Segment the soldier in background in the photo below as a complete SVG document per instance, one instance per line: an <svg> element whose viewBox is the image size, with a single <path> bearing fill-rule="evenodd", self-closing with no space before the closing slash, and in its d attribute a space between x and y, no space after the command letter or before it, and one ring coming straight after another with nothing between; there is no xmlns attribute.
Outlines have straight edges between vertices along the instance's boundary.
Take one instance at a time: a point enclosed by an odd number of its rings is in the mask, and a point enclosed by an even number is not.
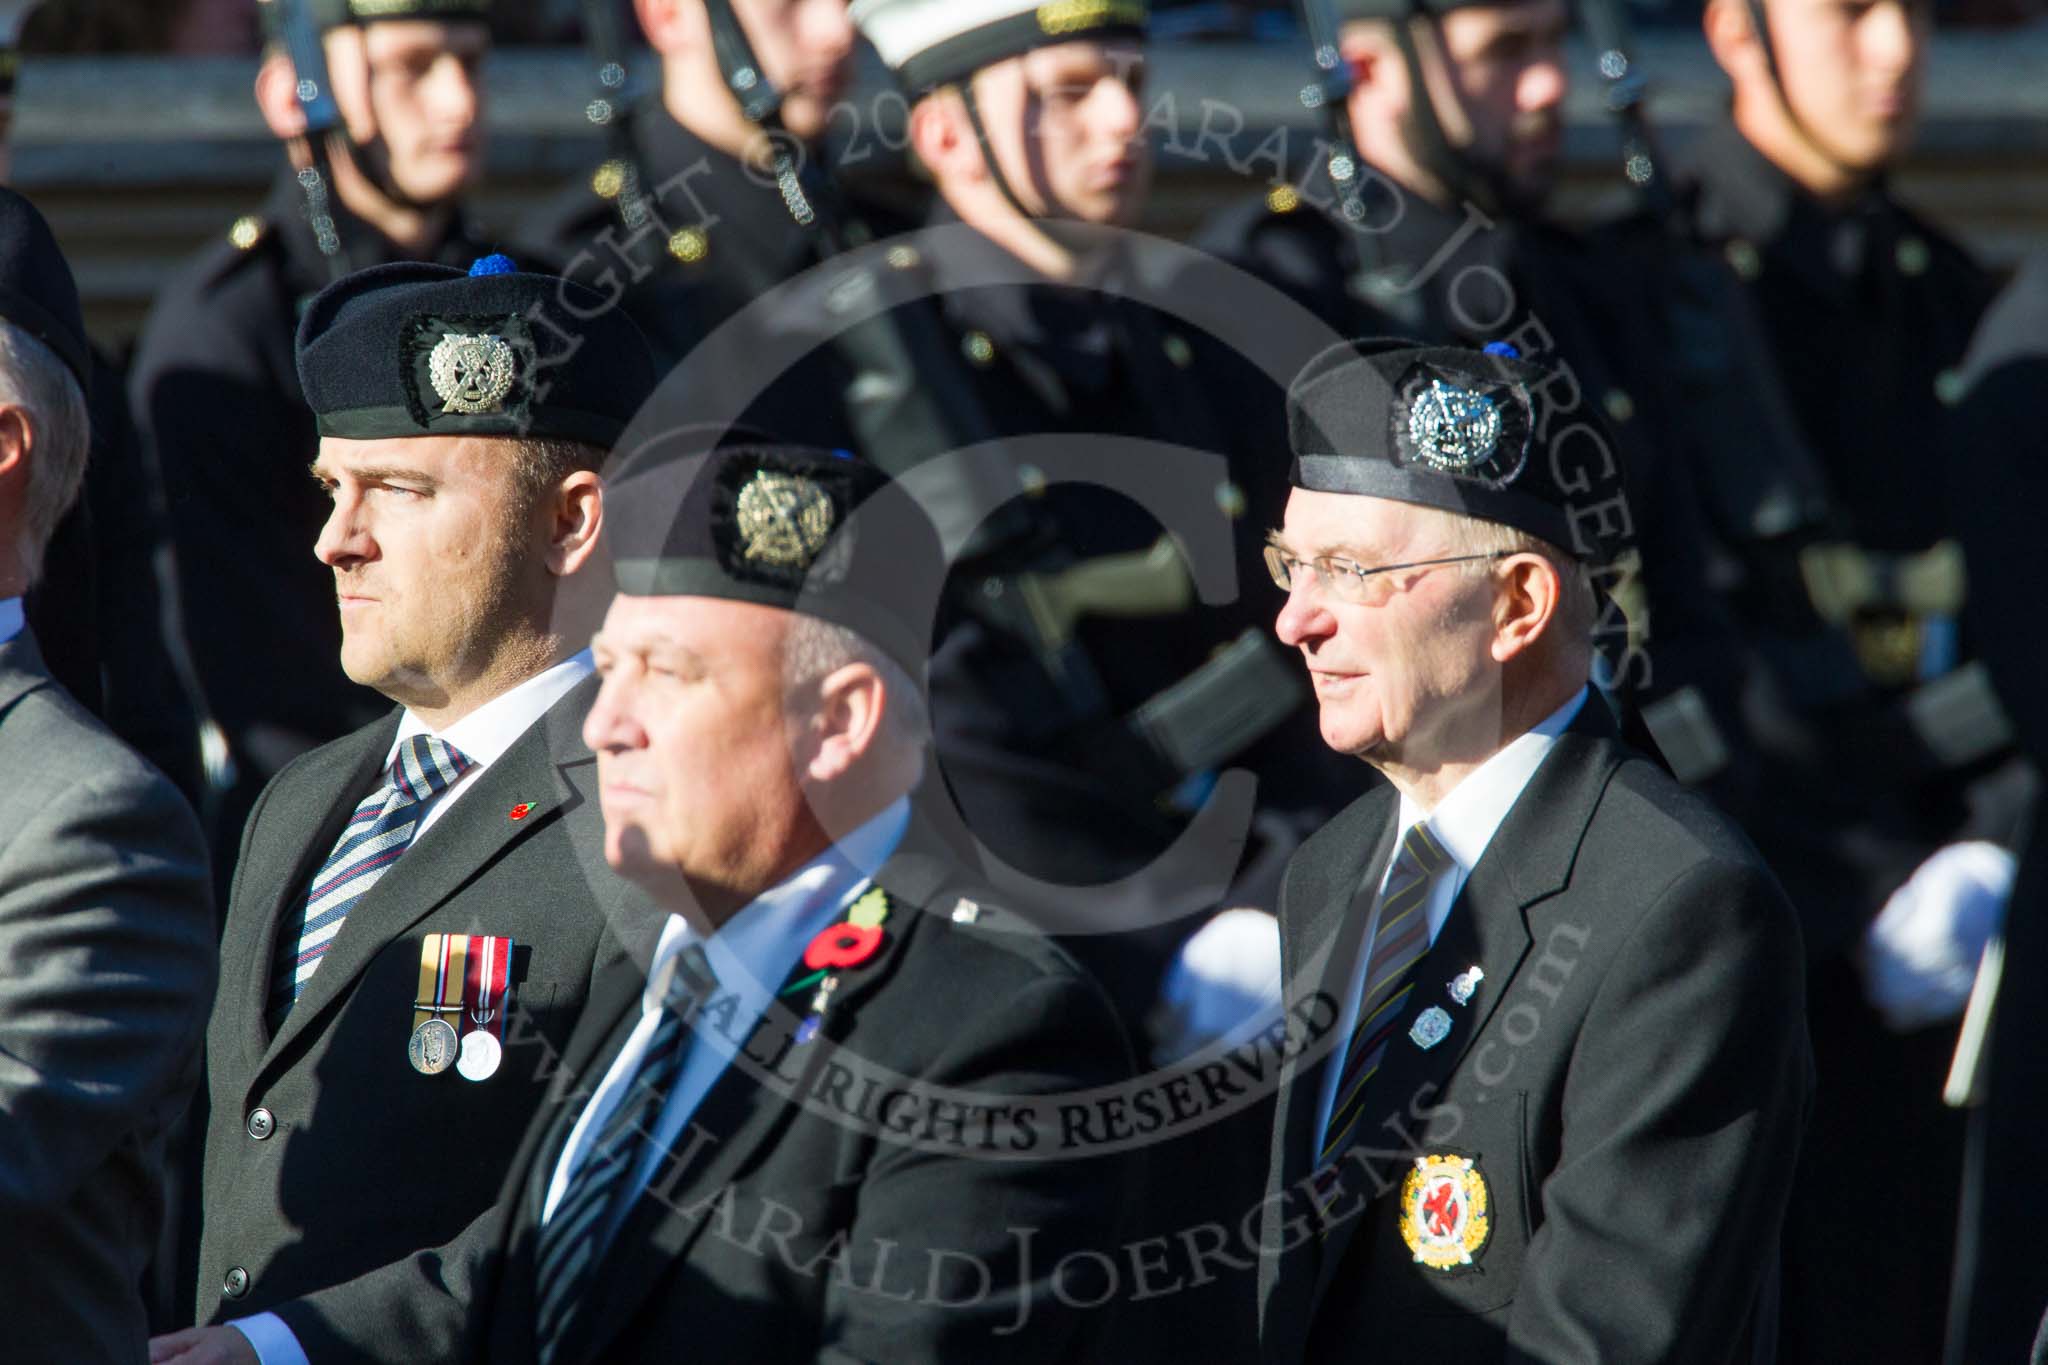
<svg viewBox="0 0 2048 1365"><path fill-rule="evenodd" d="M282 13L304 4L321 44L343 120L324 205L332 231L316 233L300 183L286 170L262 211L236 221L224 240L187 264L162 292L141 338L129 385L136 422L162 468L171 506L187 631L206 698L224 731L237 778L212 833L223 888L246 810L265 780L299 753L348 732L381 712L381 700L342 674L333 582L311 552L327 509L307 471L317 444L292 361L292 338L303 302L341 273L386 261L417 259L464 265L484 252L459 203L482 167L482 88L476 73L490 45L489 0L271 0L263 6L272 37L254 91L268 126L290 146L295 171L312 167L294 64L281 43Z"/></svg>
<svg viewBox="0 0 2048 1365"><path fill-rule="evenodd" d="M1669 345L1643 279L1663 273L1663 237L1629 243L1570 231L1546 215L1559 170L1568 76L1563 45L1572 13L1563 0L1334 0L1344 93L1313 166L1279 168L1265 193L1220 213L1202 232L1199 244L1322 316L1344 337L1399 336L1475 347L1497 342L1552 371L1539 399L1559 431L1592 417L1612 433L1626 504L1582 488L1574 534L1603 541L1599 584L1621 609L1604 612L1598 629L1607 684L1642 707L1650 735L1679 776L1693 782L1720 778L1728 756L1710 717L1732 715L1741 684L1730 628L1706 586L1693 504L1669 488L1682 474L1668 457L1689 407L1658 369L1630 372L1631 357L1656 354ZM1283 431L1278 387L1239 385L1236 420L1258 433ZM1361 165L1349 187L1331 177L1330 162L1355 150Z"/></svg>
<svg viewBox="0 0 2048 1365"><path fill-rule="evenodd" d="M2040 1137L2048 1093L2048 1051L2040 1046L2048 1021L2048 836L2038 801L2003 928L2003 959L1990 1032L1972 1112L1946 1354L1947 1364L2028 1359L2048 1298L2048 1263L2039 1256L2030 1236L2048 1214L2048 1174L2040 1160ZM2021 748L2038 765L2048 760L2048 708L2041 705L2048 676L2048 640L2035 624L2041 608L2025 571L2039 546L2034 518L2011 516L2010 507L2037 508L2048 495L2048 432L2037 419L2048 374L2048 254L2031 257L1987 313L1955 382L1947 475L1954 526L1972 578L1966 614L1983 643L1982 658L2013 721ZM1958 992L1973 982L1977 963L1959 943L1952 968ZM2032 1360L2048 1357L2048 1335L2041 1336Z"/></svg>
<svg viewBox="0 0 2048 1365"><path fill-rule="evenodd" d="M1791 1359L1937 1359L1951 1259L1963 1123L1940 1103L1960 1000L1929 991L1912 946L1996 916L2012 874L2010 848L2028 783L1968 628L1958 515L1943 494L1948 467L1963 454L1943 432L1942 376L1961 360L1993 285L1969 254L1900 203L1888 183L1917 126L1932 7L1897 0L1847 7L1802 0L1713 0L1703 19L1708 42L1735 90L1728 120L1705 135L1680 196L1691 234L1732 268L1761 326L1769 380L1784 394L1800 441L1767 463L1738 445L1692 465L1715 541L1715 566L1754 660L1740 747L1755 756L1762 782L1738 812L1803 914L1812 975L1808 986L1820 1089L1788 1224L1784 1354ZM1961 490L1967 501L2005 496L1979 485Z"/></svg>
<svg viewBox="0 0 2048 1365"><path fill-rule="evenodd" d="M869 198L846 198L820 185L825 136L851 76L855 31L844 0L634 0L634 13L660 64L660 89L617 117L611 153L587 183L565 191L522 228L522 237L572 279L620 301L650 339L664 368L682 358L711 330L760 295L846 245L885 235L908 222Z"/></svg>

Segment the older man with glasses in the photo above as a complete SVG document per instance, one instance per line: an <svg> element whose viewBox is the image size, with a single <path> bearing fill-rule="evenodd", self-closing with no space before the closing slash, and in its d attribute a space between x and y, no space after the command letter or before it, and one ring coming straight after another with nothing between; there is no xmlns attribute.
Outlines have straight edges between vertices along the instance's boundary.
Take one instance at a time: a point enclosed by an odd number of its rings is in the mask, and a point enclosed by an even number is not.
<svg viewBox="0 0 2048 1365"><path fill-rule="evenodd" d="M1262 1235L1260 1337L1269 1362L1348 1360L1366 1339L1384 1358L1735 1361L1748 1340L1770 1341L1773 1261L1810 1086L1798 925L1781 891L1735 826L1623 743L1604 700L1588 686L1596 612L1583 481L1546 441L1542 369L1509 355L1381 342L1342 346L1309 366L1288 398L1294 488L1266 561L1287 595L1277 632L1308 664L1325 741L1389 779L1308 840L1290 865L1280 905L1289 1004L1323 994L1339 1011L1334 1047L1296 1057L1284 1075Z"/></svg>

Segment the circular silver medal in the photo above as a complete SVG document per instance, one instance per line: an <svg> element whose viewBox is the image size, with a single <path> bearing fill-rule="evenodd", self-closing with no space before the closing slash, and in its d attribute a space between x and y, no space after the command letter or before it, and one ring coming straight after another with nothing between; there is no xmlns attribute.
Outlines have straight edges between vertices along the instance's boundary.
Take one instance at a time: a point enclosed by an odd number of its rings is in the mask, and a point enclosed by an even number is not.
<svg viewBox="0 0 2048 1365"><path fill-rule="evenodd" d="M502 1045L492 1032L479 1027L462 1038L459 1059L456 1064L459 1075L470 1081L479 1082L488 1079L498 1069L502 1059Z"/></svg>
<svg viewBox="0 0 2048 1365"><path fill-rule="evenodd" d="M414 1069L423 1074L432 1075L442 1073L455 1063L457 1051L457 1036L453 1027L445 1021L435 1017L419 1025L412 1033L408 1049L409 1060Z"/></svg>

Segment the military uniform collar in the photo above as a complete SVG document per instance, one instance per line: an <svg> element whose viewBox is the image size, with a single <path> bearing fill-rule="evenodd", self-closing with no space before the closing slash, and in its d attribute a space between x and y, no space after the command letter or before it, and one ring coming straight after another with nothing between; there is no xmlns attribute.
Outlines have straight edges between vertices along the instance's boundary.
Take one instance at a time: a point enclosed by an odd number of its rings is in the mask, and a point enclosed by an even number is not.
<svg viewBox="0 0 2048 1365"><path fill-rule="evenodd" d="M1014 279L1021 263L1004 248L977 231L947 231L964 225L954 210L941 199L935 201L927 224L948 243L940 259L934 263L934 276L948 315L962 331L983 334L998 350L1022 349L1051 364L1070 385L1091 390L1106 384L1112 376L1111 360L1119 342L1113 307L1119 270L1114 262L1086 284L1046 280L1041 284L984 284L980 279Z"/></svg>
<svg viewBox="0 0 2048 1365"><path fill-rule="evenodd" d="M746 250L753 257L781 264L799 261L814 248L812 231L793 220L772 180L706 140L677 121L656 94L636 109L633 135L645 180L643 191L650 194L675 177L687 174L686 186L661 200L671 228L699 227L723 248ZM684 206L703 206L705 223L689 224L680 219ZM692 171L702 163L709 171Z"/></svg>
<svg viewBox="0 0 2048 1365"><path fill-rule="evenodd" d="M480 235L464 207L458 205L442 237L431 252L417 258L402 250L379 230L351 212L332 190L330 177L330 207L340 232L346 265L350 272L393 262L417 259L465 268L485 252ZM332 280L306 215L304 193L289 166L277 178L261 212L264 221L283 246L292 268L294 282L304 296L314 293Z"/></svg>
<svg viewBox="0 0 2048 1365"><path fill-rule="evenodd" d="M1324 163L1319 163L1289 186L1269 192L1268 205L1276 211L1301 212L1313 205L1348 243L1345 254L1358 271L1350 286L1361 300L1414 331L1426 330L1422 317L1403 318L1403 298L1410 309L1423 307L1422 297L1401 288L1419 271L1428 269L1436 281L1447 281L1466 266L1483 265L1509 275L1518 247L1528 234L1527 225L1500 217L1474 221L1465 207L1446 208L1398 184L1383 173L1369 171L1360 192L1367 231L1352 227L1342 218L1341 199ZM1455 243L1452 259L1440 262L1439 255Z"/></svg>
<svg viewBox="0 0 2048 1365"><path fill-rule="evenodd" d="M1824 205L1754 146L1726 114L1703 134L1689 166L1697 225L1705 240L1720 243L1739 276L1752 280L1765 269L1789 275L1801 285L1828 296L1844 298L1852 292L1878 235L1899 212L1882 177L1844 207Z"/></svg>

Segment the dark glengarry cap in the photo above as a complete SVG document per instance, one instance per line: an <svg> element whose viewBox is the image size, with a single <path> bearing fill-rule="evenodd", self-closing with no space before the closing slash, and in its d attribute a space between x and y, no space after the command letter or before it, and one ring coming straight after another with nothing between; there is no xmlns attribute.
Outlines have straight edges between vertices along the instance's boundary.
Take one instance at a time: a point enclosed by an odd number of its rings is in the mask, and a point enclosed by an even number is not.
<svg viewBox="0 0 2048 1365"><path fill-rule="evenodd" d="M469 273L430 263L397 263L357 272L330 285L314 298L299 321L296 365L320 435L362 440L429 435L555 437L609 448L654 389L658 378L648 344L634 323L593 291L555 276L518 272L504 256L481 259Z"/></svg>
<svg viewBox="0 0 2048 1365"><path fill-rule="evenodd" d="M91 360L75 279L45 219L27 198L10 189L0 188L0 318L25 330L51 349L71 371L83 389L90 389Z"/></svg>
<svg viewBox="0 0 2048 1365"><path fill-rule="evenodd" d="M1544 460L1531 457L1537 417L1534 394L1548 377L1546 369L1511 355L1453 347L1425 347L1410 340L1374 339L1340 344L1314 358L1291 385L1287 402L1293 485L1304 489L1392 499L1513 526L1576 555L1566 496Z"/></svg>
<svg viewBox="0 0 2048 1365"><path fill-rule="evenodd" d="M259 7L266 39L277 40L283 34L286 4L302 5L310 11L315 28L319 31L382 20L422 20L440 22L491 22L494 7L491 0L261 0Z"/></svg>
<svg viewBox="0 0 2048 1365"><path fill-rule="evenodd" d="M906 90L917 95L966 78L985 66L1046 45L1083 39L1144 38L1149 22L1149 0L852 0L850 15Z"/></svg>
<svg viewBox="0 0 2048 1365"><path fill-rule="evenodd" d="M608 527L617 589L628 596L702 596L757 603L803 613L849 628L904 666L913 679L922 679L929 656L938 591L946 573L943 549L929 519L909 494L874 466L849 454L778 443L757 433L735 433L713 442L700 430L657 438L625 459L607 478Z"/></svg>

